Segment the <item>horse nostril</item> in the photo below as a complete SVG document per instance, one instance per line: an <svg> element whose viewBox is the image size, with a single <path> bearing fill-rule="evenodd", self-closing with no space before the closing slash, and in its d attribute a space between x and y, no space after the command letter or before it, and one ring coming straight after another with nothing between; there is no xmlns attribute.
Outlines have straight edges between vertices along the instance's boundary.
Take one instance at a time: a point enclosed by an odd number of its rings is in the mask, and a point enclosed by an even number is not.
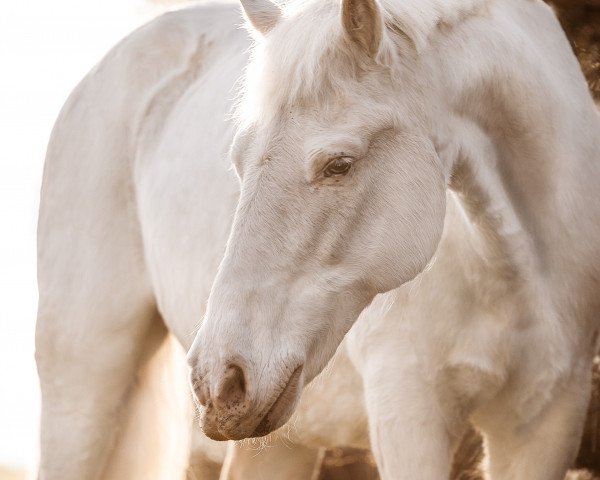
<svg viewBox="0 0 600 480"><path fill-rule="evenodd" d="M207 403L208 397L206 393L206 387L202 385L196 391L198 401L203 407L207 407Z"/></svg>
<svg viewBox="0 0 600 480"><path fill-rule="evenodd" d="M207 406L209 396L208 391L208 385L204 382L202 377L196 369L191 370L191 387L194 393L197 400L203 407Z"/></svg>
<svg viewBox="0 0 600 480"><path fill-rule="evenodd" d="M229 365L226 369L224 374L219 383L216 390L214 402L217 408L226 408L238 405L244 402L246 393L246 383L243 371L238 365Z"/></svg>

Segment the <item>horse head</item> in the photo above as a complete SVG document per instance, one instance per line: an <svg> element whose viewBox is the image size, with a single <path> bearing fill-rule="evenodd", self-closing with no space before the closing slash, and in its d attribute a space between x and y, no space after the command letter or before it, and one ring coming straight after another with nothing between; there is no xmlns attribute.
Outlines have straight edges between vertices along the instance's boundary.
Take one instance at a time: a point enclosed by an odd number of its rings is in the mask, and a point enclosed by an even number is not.
<svg viewBox="0 0 600 480"><path fill-rule="evenodd" d="M375 0L318 1L283 12L268 0L242 0L256 43L238 107L238 131L231 149L231 159L239 177L241 194L227 248L210 296L205 318L189 354L193 387L201 408L203 429L213 439L238 439L266 434L281 426L291 416L303 387L322 370L357 317L378 293L389 291L413 279L426 267L437 247L444 226L446 174L428 132L427 89L414 61L411 68L398 69L404 36L386 25L386 17Z"/></svg>

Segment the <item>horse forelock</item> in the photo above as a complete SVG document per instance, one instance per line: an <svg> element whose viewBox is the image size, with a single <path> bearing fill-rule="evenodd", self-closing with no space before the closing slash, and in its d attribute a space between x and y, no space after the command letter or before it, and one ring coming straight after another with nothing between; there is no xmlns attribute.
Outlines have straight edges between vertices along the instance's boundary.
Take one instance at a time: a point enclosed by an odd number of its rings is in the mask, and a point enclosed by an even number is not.
<svg viewBox="0 0 600 480"><path fill-rule="evenodd" d="M386 30L376 60L370 63L359 63L344 37L340 15L340 0L292 0L283 5L284 17L265 38L258 36L252 50L251 60L247 66L236 108L235 115L240 123L268 122L292 106L300 106L326 108L328 102L334 102L356 95L358 83L368 88L368 74L385 69L392 75L406 67L410 59L403 56L401 47L408 42L417 53L424 49L433 31L443 26L447 28L474 14L484 11L490 0L379 0Z"/></svg>
<svg viewBox="0 0 600 480"><path fill-rule="evenodd" d="M339 2L318 0L306 3L301 6L296 2L289 4L285 10L286 15L278 25L269 33L267 38L258 38L253 48L251 60L247 67L237 112L239 118L243 123L258 120L262 122L271 120L276 114L292 105L307 105L311 103L323 103L325 99L340 96L349 90L349 85L356 74L350 54L342 45L342 28L339 19Z"/></svg>

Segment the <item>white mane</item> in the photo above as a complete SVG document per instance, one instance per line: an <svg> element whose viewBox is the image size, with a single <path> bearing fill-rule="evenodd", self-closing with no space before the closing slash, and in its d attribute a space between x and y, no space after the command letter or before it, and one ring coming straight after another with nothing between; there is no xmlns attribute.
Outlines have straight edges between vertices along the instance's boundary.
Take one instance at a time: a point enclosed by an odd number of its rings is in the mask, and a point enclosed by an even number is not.
<svg viewBox="0 0 600 480"><path fill-rule="evenodd" d="M292 104L304 104L308 101L326 108L325 99L337 99L356 91L356 78L365 74L365 69L358 65L344 42L340 14L340 0L292 0L282 6L283 18L265 38L257 34L251 61L248 66L237 115L243 123L259 118L265 118ZM423 52L432 36L440 27L449 28L466 18L484 12L490 0L380 0L379 4L383 15L386 28L379 54L378 62L382 68L393 69L402 66L401 51L407 54Z"/></svg>

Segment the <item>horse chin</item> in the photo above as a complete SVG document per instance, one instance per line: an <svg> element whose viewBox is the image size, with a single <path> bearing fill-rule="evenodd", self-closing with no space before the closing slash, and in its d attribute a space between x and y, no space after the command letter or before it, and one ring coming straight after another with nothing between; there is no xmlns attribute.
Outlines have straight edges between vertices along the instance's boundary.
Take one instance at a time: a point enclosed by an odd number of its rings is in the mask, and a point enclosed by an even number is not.
<svg viewBox="0 0 600 480"><path fill-rule="evenodd" d="M303 385L302 376L303 366L299 366L292 374L287 384L262 419L250 437L261 437L266 435L281 427L291 416L298 402Z"/></svg>
<svg viewBox="0 0 600 480"><path fill-rule="evenodd" d="M202 425L201 428L204 434L209 438L216 441L226 441L231 439L226 436L225 436L220 432L218 428L213 428Z"/></svg>
<svg viewBox="0 0 600 480"><path fill-rule="evenodd" d="M232 419L226 419L228 420L204 421L200 422L202 430L207 437L213 440L219 441L236 440L242 440L250 437L254 427L249 421L238 420L232 423ZM206 413L201 416L206 417Z"/></svg>

